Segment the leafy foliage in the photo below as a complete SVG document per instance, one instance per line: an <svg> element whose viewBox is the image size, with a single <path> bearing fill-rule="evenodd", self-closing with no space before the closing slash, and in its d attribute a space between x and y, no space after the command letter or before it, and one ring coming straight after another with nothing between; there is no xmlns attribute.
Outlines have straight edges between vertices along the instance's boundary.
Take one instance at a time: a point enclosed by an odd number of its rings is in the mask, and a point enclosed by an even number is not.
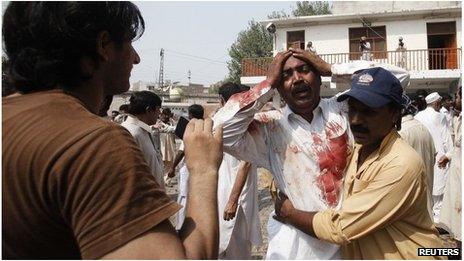
<svg viewBox="0 0 464 261"><path fill-rule="evenodd" d="M243 58L251 58L268 57L272 55L272 42L273 40L272 35L267 32L264 26L253 20L249 22L247 29L240 32L235 42L234 42L229 50L229 56L232 58L228 62L229 75L227 80L236 83L240 83L240 76L242 72L241 63Z"/></svg>
<svg viewBox="0 0 464 261"><path fill-rule="evenodd" d="M330 7L329 3L326 1L316 1L312 2L308 1L298 1L296 4L296 8L292 10L292 15L296 17L303 16L322 15L327 14L331 14Z"/></svg>
<svg viewBox="0 0 464 261"><path fill-rule="evenodd" d="M229 55L231 58L228 62L229 75L225 81L230 81L239 84L242 71L242 58L256 58L273 56L272 55L273 36L267 32L264 26L257 22L251 19L246 30L241 31L229 50ZM310 2L308 1L298 1L292 11L292 15L296 17L301 16L305 16L331 14L329 2L323 1ZM291 17L283 10L275 11L268 15L268 19L286 19Z"/></svg>
<svg viewBox="0 0 464 261"><path fill-rule="evenodd" d="M268 19L283 19L288 18L291 16L287 14L284 10L279 10L281 11L274 11L266 17L268 17Z"/></svg>

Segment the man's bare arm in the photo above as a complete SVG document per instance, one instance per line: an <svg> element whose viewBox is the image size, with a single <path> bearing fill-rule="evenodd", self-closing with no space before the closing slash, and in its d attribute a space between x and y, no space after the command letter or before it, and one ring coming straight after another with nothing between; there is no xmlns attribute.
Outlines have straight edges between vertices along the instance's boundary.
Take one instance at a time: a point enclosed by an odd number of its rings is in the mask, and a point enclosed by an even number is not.
<svg viewBox="0 0 464 261"><path fill-rule="evenodd" d="M251 168L251 163L243 161L242 161L239 166L238 172L231 192L229 196L228 202L225 208L225 210L223 216L224 220L230 220L234 218L235 217L238 205L238 201L247 179Z"/></svg>
<svg viewBox="0 0 464 261"><path fill-rule="evenodd" d="M186 160L190 175L189 180L189 200L187 204L187 213L183 228L178 235L168 220L163 221L150 230L110 253L102 257L102 259L217 259L219 242L217 207L217 174L222 158L222 128L217 128L213 137L212 130L212 120L192 120L187 127L184 140Z"/></svg>
<svg viewBox="0 0 464 261"><path fill-rule="evenodd" d="M218 259L219 237L219 229L217 203L217 177L218 170L222 161L223 152L222 139L222 128L216 128L214 135L212 132L213 122L210 118L203 120L192 119L187 126L186 134L184 136L186 161L189 172L189 191L186 212L186 217L182 228L180 234L181 239L186 250L186 254L188 258L197 259Z"/></svg>
<svg viewBox="0 0 464 261"><path fill-rule="evenodd" d="M276 215L273 217L277 220L283 223L287 223L295 227L305 233L313 237L317 238L314 232L313 225L313 221L314 215L318 212L308 212L296 209L293 206L289 199L282 193L280 192L275 204L275 211Z"/></svg>
<svg viewBox="0 0 464 261"><path fill-rule="evenodd" d="M184 151L180 150L177 153L173 163L169 171L168 172L167 176L170 178L174 177L175 175L175 170L178 165L183 158L184 156Z"/></svg>

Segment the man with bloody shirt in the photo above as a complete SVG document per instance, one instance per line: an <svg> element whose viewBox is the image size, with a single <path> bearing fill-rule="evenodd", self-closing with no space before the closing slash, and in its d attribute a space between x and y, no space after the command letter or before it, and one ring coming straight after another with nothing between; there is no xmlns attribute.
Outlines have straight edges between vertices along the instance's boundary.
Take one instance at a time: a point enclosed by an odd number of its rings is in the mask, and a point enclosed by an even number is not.
<svg viewBox="0 0 464 261"><path fill-rule="evenodd" d="M320 98L321 76L332 76L332 80L348 78L356 71L375 66L375 62L359 61L346 64L328 64L312 53L300 50L291 50L277 54L270 68L267 79L248 92L233 95L227 103L214 117L215 126L223 125L224 129L224 150L234 156L270 170L275 179L278 189L287 195L290 201L296 209L307 211L322 211L328 209L338 209L341 201L341 191L348 157L352 150L354 141L348 125L347 104L337 102L335 98ZM266 259L340 259L339 245L322 241L308 235L295 227L270 218L268 224L269 244ZM255 115L274 94L276 89L287 104L276 116L259 123L253 121ZM397 67L386 65L380 65L392 71L402 80L408 80L407 72Z"/></svg>

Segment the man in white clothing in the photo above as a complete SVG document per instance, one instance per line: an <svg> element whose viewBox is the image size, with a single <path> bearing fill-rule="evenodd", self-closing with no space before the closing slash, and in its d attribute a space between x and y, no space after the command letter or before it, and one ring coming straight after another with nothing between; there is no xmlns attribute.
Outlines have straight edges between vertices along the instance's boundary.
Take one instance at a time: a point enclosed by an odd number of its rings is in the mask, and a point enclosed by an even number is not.
<svg viewBox="0 0 464 261"><path fill-rule="evenodd" d="M179 174L178 191L178 203L183 207L176 213L176 230L181 230L184 223L186 211L185 206L186 208L187 203L188 187L189 173L186 165L184 159L184 143L182 142L178 150L177 154L171 167L167 175L169 179L175 177L175 171L176 167L180 164ZM203 119L204 115L204 108L200 105L194 104L188 107L188 114L189 120L196 119Z"/></svg>
<svg viewBox="0 0 464 261"><path fill-rule="evenodd" d="M462 182L462 164L461 160L462 148L462 132L461 134L462 117L461 113L462 107L461 103L462 87L459 87L455 97L455 108L456 112L454 124L454 148L451 155L450 172L445 189L443 200L443 206L441 212L439 225L449 232L452 237L457 241L457 247L461 248L462 240L461 236L462 230L461 220L462 206L462 192L461 188Z"/></svg>
<svg viewBox="0 0 464 261"><path fill-rule="evenodd" d="M446 121L446 117L442 114L439 111L441 103L441 97L436 91L426 96L427 108L415 115L415 119L421 122L429 131L433 138L435 149L437 153L435 160L434 169L433 192L432 190L433 200L433 208L434 222L437 223L439 222L440 211L443 199L443 195L449 168L447 167L443 169L439 168L439 164L446 164L449 160L446 154L450 153L453 147L452 142L451 134Z"/></svg>
<svg viewBox="0 0 464 261"><path fill-rule="evenodd" d="M159 147L159 142L156 142L153 136L151 125L155 124L160 113L161 103L161 99L154 93L147 91L142 91L140 92L135 92L130 96L129 113L127 118L121 125L124 127L130 132L139 146L145 159L151 170L156 180L161 187L164 188L163 169L163 164Z"/></svg>
<svg viewBox="0 0 464 261"><path fill-rule="evenodd" d="M262 242L261 229L259 218L257 176L257 170L256 165L245 161L241 161L227 153L224 152L223 161L219 170L218 181L218 195L219 229L220 238L219 247L219 259L251 259L251 245L259 246ZM225 83L219 89L219 95L221 100L222 107L232 95L249 90L249 86L231 83Z"/></svg>
<svg viewBox="0 0 464 261"><path fill-rule="evenodd" d="M446 120L447 125L453 137L453 125L454 111L453 107L452 100L451 96L448 94L446 93L442 95L441 104L442 105L439 111L439 112L443 114Z"/></svg>
<svg viewBox="0 0 464 261"><path fill-rule="evenodd" d="M354 72L371 67L381 66L369 61L357 61L352 63L330 65L311 52L299 50L290 50L276 55L269 71L267 79L250 91L232 96L226 104L214 117L214 126L224 126L223 138L224 150L234 156L270 170L274 177L279 190L286 194L295 207L307 211L321 211L330 208L338 208L341 200L340 196L347 159L352 150L353 140L348 124L346 103L337 103L336 98L320 99L321 76L332 76L332 80L349 80ZM270 218L268 223L269 243L266 259L340 259L339 246L318 240L291 226ZM282 110L278 110L279 116L256 124L254 116L274 94L276 89L287 104ZM401 82L406 83L410 77L406 71L395 66L381 65L392 72Z"/></svg>

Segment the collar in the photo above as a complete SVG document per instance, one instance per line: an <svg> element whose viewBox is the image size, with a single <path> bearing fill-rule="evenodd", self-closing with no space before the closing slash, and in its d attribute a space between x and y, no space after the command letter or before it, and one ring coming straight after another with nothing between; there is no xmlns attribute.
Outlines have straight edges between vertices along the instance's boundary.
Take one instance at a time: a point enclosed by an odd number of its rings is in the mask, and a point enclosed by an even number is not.
<svg viewBox="0 0 464 261"><path fill-rule="evenodd" d="M365 161L356 172L357 175L363 171L381 156L383 156L384 152L388 149L387 148L391 147L394 142L398 139L401 138L396 130L397 129L392 129L388 135L383 139L379 147L379 148L369 155ZM355 147L354 155L359 156L359 152L362 147L362 145L356 144Z"/></svg>
<svg viewBox="0 0 464 261"><path fill-rule="evenodd" d="M297 115L302 118L303 117L299 115L292 111L292 110L287 103L283 109L283 112L284 118L289 119L291 118L289 117L294 117ZM318 105L313 111L313 119L316 117L314 116L323 111L322 110L321 104L322 102L322 98L321 98Z"/></svg>
<svg viewBox="0 0 464 261"><path fill-rule="evenodd" d="M151 127L134 116L130 114L127 114L128 117L127 117L126 121L127 123L135 125L141 128L150 133L152 132Z"/></svg>

